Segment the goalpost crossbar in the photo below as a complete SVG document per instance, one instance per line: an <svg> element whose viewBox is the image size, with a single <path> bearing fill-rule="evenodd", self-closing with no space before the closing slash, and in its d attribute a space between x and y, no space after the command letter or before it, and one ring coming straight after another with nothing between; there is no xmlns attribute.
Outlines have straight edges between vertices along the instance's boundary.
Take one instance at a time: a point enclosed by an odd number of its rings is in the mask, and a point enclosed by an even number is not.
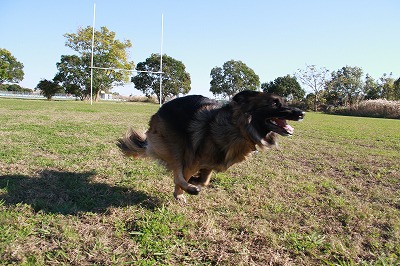
<svg viewBox="0 0 400 266"><path fill-rule="evenodd" d="M113 68L97 67L94 66L89 68L94 69L106 70L119 71L123 71L137 73L147 73L158 74L162 74L165 72L159 71L149 71L133 70L127 69Z"/></svg>

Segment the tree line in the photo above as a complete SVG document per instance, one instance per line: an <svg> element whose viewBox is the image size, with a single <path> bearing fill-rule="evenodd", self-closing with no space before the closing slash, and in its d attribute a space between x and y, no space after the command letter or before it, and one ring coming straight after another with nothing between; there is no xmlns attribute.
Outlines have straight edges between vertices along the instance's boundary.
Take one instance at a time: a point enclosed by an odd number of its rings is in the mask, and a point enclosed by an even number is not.
<svg viewBox="0 0 400 266"><path fill-rule="evenodd" d="M385 99L388 100L400 100L400 78L395 79L391 73L389 74L384 73L380 79L376 80L368 74L364 74L362 68L349 66L347 65L335 71L331 72L323 66L319 68L314 65L307 65L306 69L299 69L295 74L302 84L308 88L311 92L302 100L309 109L317 110L329 106L347 106L351 107L363 100Z"/></svg>
<svg viewBox="0 0 400 266"><path fill-rule="evenodd" d="M97 100L101 91L108 92L114 87L122 85L130 81L134 83L136 89L143 92L147 97L156 95L159 101L164 102L167 98L171 98L189 93L191 84L190 75L186 70L184 63L164 54L162 60L162 94L160 99L160 77L158 73L160 69L160 54L152 54L144 61L136 65L137 75L132 75L128 70L136 69L134 62L129 60L129 53L128 49L132 47L131 41L127 40L121 41L116 38L116 33L104 27L95 32L95 43L93 52L94 66L108 69L93 69L94 74L91 82L92 27L79 28L76 33L68 33L64 35L66 41L65 45L76 53L72 55L61 55L60 61L56 63L57 72L52 80L41 79L35 89L39 91L50 100L56 93L67 93L84 100L90 97L90 85L93 81L93 99ZM215 97L228 98L243 90L260 90L281 95L291 102L300 105L304 108L317 110L330 105L353 105L364 99L373 99L384 98L390 100L400 100L400 78L395 79L392 74L385 74L377 80L366 74L359 67L345 66L335 71L330 71L324 67L318 67L314 65L308 65L303 69L299 69L293 74L289 74L269 82L261 83L258 75L242 61L229 60L220 67L214 67L210 73L210 91ZM23 64L19 62L5 49L0 49L0 90L10 90L16 89L15 84L2 84L6 82L16 83L23 79Z"/></svg>

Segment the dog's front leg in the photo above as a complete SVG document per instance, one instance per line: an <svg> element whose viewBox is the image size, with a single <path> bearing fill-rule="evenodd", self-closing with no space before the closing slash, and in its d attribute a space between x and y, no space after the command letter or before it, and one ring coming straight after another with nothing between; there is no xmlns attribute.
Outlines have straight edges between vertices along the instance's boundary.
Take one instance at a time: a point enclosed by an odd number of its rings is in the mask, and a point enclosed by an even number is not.
<svg viewBox="0 0 400 266"><path fill-rule="evenodd" d="M183 194L183 190L190 194L195 195L199 194L199 193L201 189L197 186L188 183L187 180L189 180L192 174L192 173L186 170L187 171L185 171L181 168L180 170L175 170L174 173L174 179L175 187L174 196L177 200L185 203L187 201L186 200Z"/></svg>
<svg viewBox="0 0 400 266"><path fill-rule="evenodd" d="M174 193L173 194L174 196L177 201L182 203L186 203L186 198L183 193L184 191L179 185L175 185Z"/></svg>

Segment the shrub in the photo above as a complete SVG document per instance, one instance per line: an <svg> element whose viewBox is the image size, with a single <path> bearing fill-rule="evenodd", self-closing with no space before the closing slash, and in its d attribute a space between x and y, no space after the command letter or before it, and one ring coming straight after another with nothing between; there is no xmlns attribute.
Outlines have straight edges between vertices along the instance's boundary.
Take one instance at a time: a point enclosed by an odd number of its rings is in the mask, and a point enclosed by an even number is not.
<svg viewBox="0 0 400 266"><path fill-rule="evenodd" d="M126 96L114 94L113 97L113 99L130 102L143 102L154 103L158 103L158 100L156 96L153 96L147 97L143 95L139 96Z"/></svg>
<svg viewBox="0 0 400 266"><path fill-rule="evenodd" d="M349 107L341 107L331 108L327 110L328 113L356 116L370 117L385 118L400 119L400 101L390 101L383 99L376 100L369 100L363 101L356 105Z"/></svg>
<svg viewBox="0 0 400 266"><path fill-rule="evenodd" d="M156 96L147 97L145 96L129 96L128 99L129 102L142 102L157 103L158 101Z"/></svg>

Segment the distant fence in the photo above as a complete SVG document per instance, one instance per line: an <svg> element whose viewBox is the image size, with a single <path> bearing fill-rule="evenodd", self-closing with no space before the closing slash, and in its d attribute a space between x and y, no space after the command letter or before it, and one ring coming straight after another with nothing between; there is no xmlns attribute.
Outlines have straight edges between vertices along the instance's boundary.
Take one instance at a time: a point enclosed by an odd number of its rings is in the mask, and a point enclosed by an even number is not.
<svg viewBox="0 0 400 266"><path fill-rule="evenodd" d="M45 99L47 98L38 93L32 92L25 92L7 91L0 91L0 97L19 98L30 98L41 99ZM53 98L58 99L75 99L75 97L71 95L63 94L57 94L53 96Z"/></svg>
<svg viewBox="0 0 400 266"><path fill-rule="evenodd" d="M19 98L40 99L46 99L46 97L45 97L39 93L35 92L26 92L6 91L0 91L0 97L15 98ZM52 98L54 99L71 100L73 100L78 99L74 96L70 94L66 94L58 93L59 94L55 94ZM110 94L100 94L100 99L103 100L113 100L112 95Z"/></svg>

